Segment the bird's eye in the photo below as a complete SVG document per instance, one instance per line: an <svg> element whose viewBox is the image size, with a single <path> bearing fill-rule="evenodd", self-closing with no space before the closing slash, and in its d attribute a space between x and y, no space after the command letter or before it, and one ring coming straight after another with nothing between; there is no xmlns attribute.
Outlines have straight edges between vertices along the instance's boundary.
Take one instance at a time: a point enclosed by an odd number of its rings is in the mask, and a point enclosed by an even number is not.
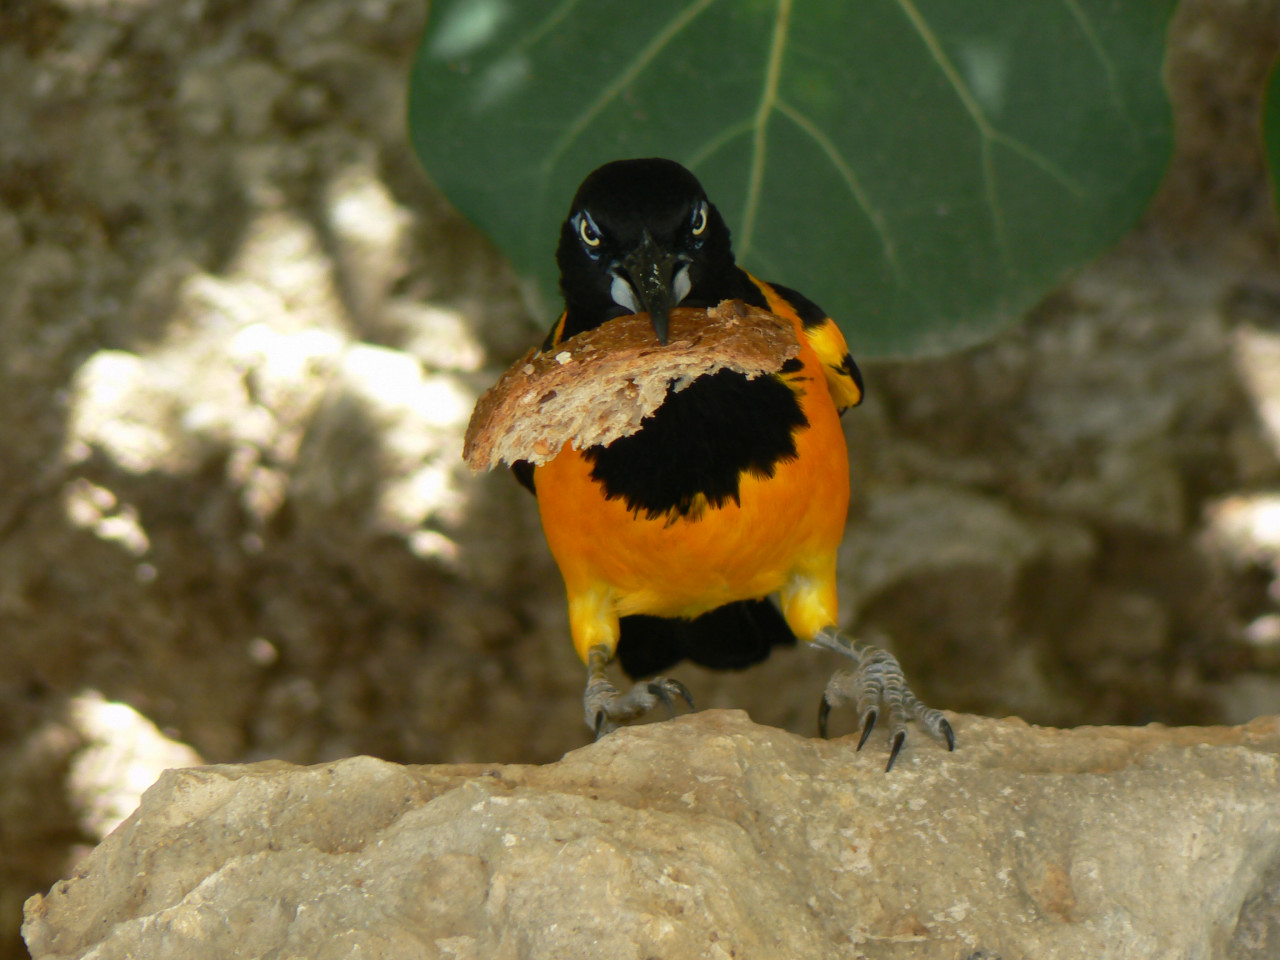
<svg viewBox="0 0 1280 960"><path fill-rule="evenodd" d="M707 213L707 204L703 202L699 204L695 213L691 230L693 236L700 236L705 230L708 222Z"/></svg>
<svg viewBox="0 0 1280 960"><path fill-rule="evenodd" d="M601 236L598 230L588 216L583 215L579 222L579 233L583 243L592 248L598 247L601 242Z"/></svg>

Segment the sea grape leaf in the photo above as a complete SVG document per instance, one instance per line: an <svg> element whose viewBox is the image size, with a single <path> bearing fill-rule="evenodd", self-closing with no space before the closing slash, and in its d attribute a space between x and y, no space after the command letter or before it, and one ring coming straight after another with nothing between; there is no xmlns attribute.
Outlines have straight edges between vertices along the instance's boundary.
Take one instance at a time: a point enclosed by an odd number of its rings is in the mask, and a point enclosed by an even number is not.
<svg viewBox="0 0 1280 960"><path fill-rule="evenodd" d="M1171 117L1161 78L1165 33L1174 0L829 0L645 0L436 0L410 83L410 124L414 146L427 172L460 211L482 228L521 270L555 299L554 247L576 185L596 165L621 157L668 156L692 168L733 229L738 260L754 273L801 290L835 316L858 356L933 352L973 343L1017 318L1074 269L1099 255L1131 227L1156 189L1171 154Z"/></svg>
<svg viewBox="0 0 1280 960"><path fill-rule="evenodd" d="M1263 113L1263 136L1266 159L1272 190L1273 207L1280 209L1280 57L1272 66L1268 82Z"/></svg>

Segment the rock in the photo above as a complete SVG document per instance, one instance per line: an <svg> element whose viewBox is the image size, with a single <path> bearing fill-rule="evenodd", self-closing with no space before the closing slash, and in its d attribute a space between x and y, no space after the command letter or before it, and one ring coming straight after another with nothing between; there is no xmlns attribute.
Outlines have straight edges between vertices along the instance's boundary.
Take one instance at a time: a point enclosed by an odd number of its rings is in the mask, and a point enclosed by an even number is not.
<svg viewBox="0 0 1280 960"><path fill-rule="evenodd" d="M961 746L953 755L917 735L891 775L883 773L884 740L859 753L852 738L818 742L752 723L739 711L706 711L669 722L630 727L546 766L398 766L363 756L308 768L272 762L169 771L145 794L140 809L48 894L27 901L24 935L35 960L89 956L169 958L224 956L528 958L945 958L1274 957L1280 916L1280 717L1233 728L1035 728L1018 721L954 717Z"/></svg>
<svg viewBox="0 0 1280 960"><path fill-rule="evenodd" d="M202 764L202 758L188 746L165 737L155 726L125 704L107 702L100 695L86 694L71 700L69 712L74 730L83 744L71 758L66 787L84 835L100 840L109 834L138 807L142 794L165 770Z"/></svg>
<svg viewBox="0 0 1280 960"><path fill-rule="evenodd" d="M584 672L570 643L564 594L531 498L507 477L473 482L460 459L451 397L480 390L546 332L560 305L535 304L491 245L429 185L407 141L405 89L429 4L424 0L121 3L27 0L0 10L0 552L0 960L28 957L17 936L21 902L69 872L103 822L87 816L71 773L91 745L70 707L93 690L220 763L277 757L306 764L362 753L411 762L548 761L587 740L579 706ZM928 363L864 364L868 400L845 418L865 533L852 526L844 575L846 626L894 646L918 692L932 705L1049 723L1220 722L1274 707L1280 659L1280 598L1270 560L1204 548L1206 506L1280 490L1275 424L1266 413L1280 320L1275 218L1256 125L1280 27L1280 0L1186 0L1171 27L1168 72L1180 141L1165 187L1145 226L992 344ZM817 699L837 657L800 647L740 674L679 668L699 704L748 709L757 721L812 733ZM1260 931L1276 911L1263 896L1250 909ZM465 956L466 939L421 951ZM850 344L860 362L859 316L848 316Z"/></svg>

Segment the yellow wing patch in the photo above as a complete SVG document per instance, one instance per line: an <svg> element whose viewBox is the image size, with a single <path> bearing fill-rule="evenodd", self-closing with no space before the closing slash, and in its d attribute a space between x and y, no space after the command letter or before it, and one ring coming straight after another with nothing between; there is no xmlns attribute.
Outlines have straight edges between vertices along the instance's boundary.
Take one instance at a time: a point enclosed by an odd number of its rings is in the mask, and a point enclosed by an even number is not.
<svg viewBox="0 0 1280 960"><path fill-rule="evenodd" d="M790 319L796 326L797 332L805 337L821 360L829 391L837 409L842 411L861 402L863 395L860 374L847 346L844 336L830 316L817 324L805 324L794 306L769 284L749 274L751 280L765 295L770 313Z"/></svg>
<svg viewBox="0 0 1280 960"><path fill-rule="evenodd" d="M803 333L822 361L829 389L839 411L859 404L863 397L860 376L841 332L832 319L828 318L821 324L804 328Z"/></svg>

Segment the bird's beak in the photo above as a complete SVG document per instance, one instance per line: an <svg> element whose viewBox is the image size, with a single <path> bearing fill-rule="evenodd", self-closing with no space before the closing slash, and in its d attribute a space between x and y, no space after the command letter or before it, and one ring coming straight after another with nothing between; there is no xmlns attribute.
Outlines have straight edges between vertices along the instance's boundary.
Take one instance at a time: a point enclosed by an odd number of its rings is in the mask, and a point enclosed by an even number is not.
<svg viewBox="0 0 1280 960"><path fill-rule="evenodd" d="M654 330L660 343L666 345L669 338L669 324L670 312L675 303L673 292L673 280L682 262L679 256L661 248L646 230L643 235L642 244L622 259L622 265L642 307L648 313Z"/></svg>

